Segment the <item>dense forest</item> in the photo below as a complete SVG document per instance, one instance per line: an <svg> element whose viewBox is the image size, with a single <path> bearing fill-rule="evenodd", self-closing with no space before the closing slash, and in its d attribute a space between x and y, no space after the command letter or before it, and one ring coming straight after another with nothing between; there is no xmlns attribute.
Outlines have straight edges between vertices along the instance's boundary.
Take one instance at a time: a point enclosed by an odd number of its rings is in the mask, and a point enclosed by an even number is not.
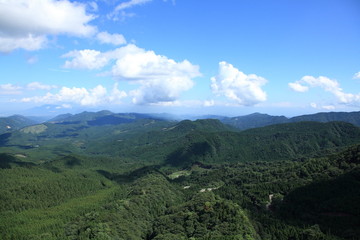
<svg viewBox="0 0 360 240"><path fill-rule="evenodd" d="M354 123L357 115L333 114L324 116L323 114L291 120L280 117L271 122L265 121L263 115L256 114L251 116L251 121L261 123L262 127L247 127L247 131L235 124L224 124L225 120L208 119L176 121L143 114L116 114L106 111L96 113L66 114L38 124L31 123L4 130L0 137L0 239L79 239L170 240L175 239L208 240L212 239L245 240L360 239L360 128ZM337 122L335 116L353 116ZM258 121L253 120L259 115Z"/></svg>

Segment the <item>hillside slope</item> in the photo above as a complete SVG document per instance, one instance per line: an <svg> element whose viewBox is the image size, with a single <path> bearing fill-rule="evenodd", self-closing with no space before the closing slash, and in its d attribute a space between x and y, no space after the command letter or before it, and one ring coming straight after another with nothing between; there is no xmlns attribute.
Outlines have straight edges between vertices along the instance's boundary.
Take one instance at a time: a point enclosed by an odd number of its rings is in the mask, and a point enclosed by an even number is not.
<svg viewBox="0 0 360 240"><path fill-rule="evenodd" d="M0 118L0 134L8 132L15 130L17 130L23 127L33 125L37 123L37 122L26 117L19 115L15 115L8 117L4 117Z"/></svg>

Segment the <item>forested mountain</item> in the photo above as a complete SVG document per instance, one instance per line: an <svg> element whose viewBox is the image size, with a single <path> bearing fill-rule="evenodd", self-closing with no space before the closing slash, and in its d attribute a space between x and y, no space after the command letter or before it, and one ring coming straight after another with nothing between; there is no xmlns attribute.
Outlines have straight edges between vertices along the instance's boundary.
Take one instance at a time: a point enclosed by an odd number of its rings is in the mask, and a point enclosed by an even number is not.
<svg viewBox="0 0 360 240"><path fill-rule="evenodd" d="M350 123L356 126L360 126L360 112L329 112L327 113L319 113L307 115L303 115L291 118L290 120L291 122L310 121L324 122L337 121L341 121Z"/></svg>
<svg viewBox="0 0 360 240"><path fill-rule="evenodd" d="M171 239L254 239L259 240L282 239L359 239L360 212L357 206L360 198L360 128L345 122L329 122L323 123L311 121L284 123L241 131L214 119L171 121L144 114L117 114L105 111L95 113L85 112L74 115L63 115L44 123L0 134L0 239L146 239L150 240ZM278 117L276 121L283 121L284 117ZM268 116L259 122L266 123Z"/></svg>
<svg viewBox="0 0 360 240"><path fill-rule="evenodd" d="M19 115L12 115L14 116L4 117L0 118L0 134L14 130L16 130L26 126L32 125L37 123L36 121L26 117Z"/></svg>
<svg viewBox="0 0 360 240"><path fill-rule="evenodd" d="M121 113L117 114L106 110L102 111L96 112L84 112L77 114L65 114L59 115L47 121L53 123L59 123L63 124L78 123L82 122L91 125L104 125L108 124L112 125L132 122L138 119L153 119L151 118L158 119L150 115L134 113Z"/></svg>
<svg viewBox="0 0 360 240"><path fill-rule="evenodd" d="M290 118L283 116L273 116L266 114L256 113L248 115L230 118L226 118L220 119L223 123L231 125L238 128L242 130L248 129L283 123L299 122L306 121L324 122L339 121L347 122L355 125L356 126L360 126L360 112L326 112L320 113L305 115L298 116Z"/></svg>
<svg viewBox="0 0 360 240"><path fill-rule="evenodd" d="M284 116L273 116L266 114L257 113L253 113L253 114L242 116L230 118L226 118L222 119L223 123L231 125L239 129L243 130L247 129L261 127L276 124L285 123L289 122L289 119Z"/></svg>

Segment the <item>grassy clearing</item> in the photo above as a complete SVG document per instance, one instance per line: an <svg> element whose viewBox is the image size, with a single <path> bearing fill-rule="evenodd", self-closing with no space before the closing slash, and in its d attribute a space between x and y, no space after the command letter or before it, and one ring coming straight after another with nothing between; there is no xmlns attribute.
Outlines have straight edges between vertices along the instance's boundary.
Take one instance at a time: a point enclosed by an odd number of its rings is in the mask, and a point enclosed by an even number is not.
<svg viewBox="0 0 360 240"><path fill-rule="evenodd" d="M174 179L178 178L182 176L189 176L191 173L191 171L185 170L181 170L183 171L178 171L173 173L168 176L169 178L173 180Z"/></svg>

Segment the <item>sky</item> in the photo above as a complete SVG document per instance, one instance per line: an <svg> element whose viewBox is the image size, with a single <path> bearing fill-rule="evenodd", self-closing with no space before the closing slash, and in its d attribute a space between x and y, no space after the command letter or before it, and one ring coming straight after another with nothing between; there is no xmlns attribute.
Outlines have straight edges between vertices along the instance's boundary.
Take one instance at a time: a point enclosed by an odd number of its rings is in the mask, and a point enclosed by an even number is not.
<svg viewBox="0 0 360 240"><path fill-rule="evenodd" d="M195 0L101 0L87 1L55 0L0 0L0 116L21 113L29 115L57 113L100 110L105 109L117 112L129 112L187 114L205 115L210 114L237 116L258 112L274 115L293 116L318 112L341 111L360 111L360 0L354 0Z"/></svg>

